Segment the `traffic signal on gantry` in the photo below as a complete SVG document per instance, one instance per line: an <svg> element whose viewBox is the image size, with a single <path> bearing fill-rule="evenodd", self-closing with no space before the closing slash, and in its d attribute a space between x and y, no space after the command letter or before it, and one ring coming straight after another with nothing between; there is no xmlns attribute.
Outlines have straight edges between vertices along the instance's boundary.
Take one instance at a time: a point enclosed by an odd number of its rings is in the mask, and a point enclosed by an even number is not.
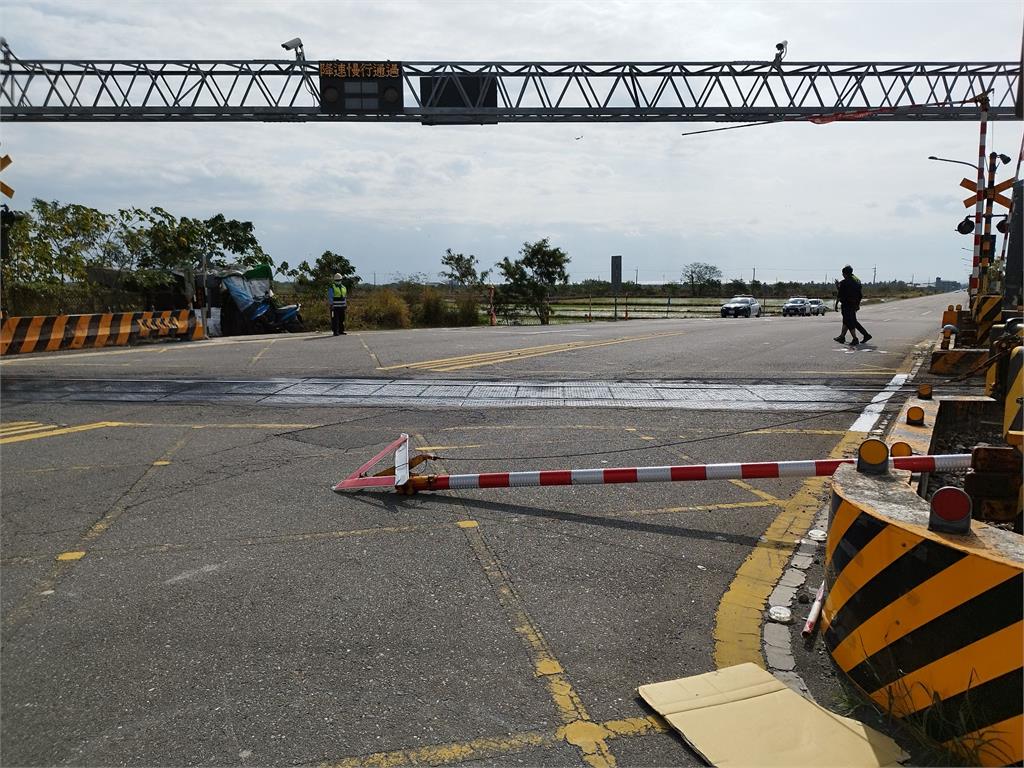
<svg viewBox="0 0 1024 768"><path fill-rule="evenodd" d="M334 61L321 61L319 65L320 85L320 111L329 114L400 114L404 109L402 66L400 62Z"/></svg>

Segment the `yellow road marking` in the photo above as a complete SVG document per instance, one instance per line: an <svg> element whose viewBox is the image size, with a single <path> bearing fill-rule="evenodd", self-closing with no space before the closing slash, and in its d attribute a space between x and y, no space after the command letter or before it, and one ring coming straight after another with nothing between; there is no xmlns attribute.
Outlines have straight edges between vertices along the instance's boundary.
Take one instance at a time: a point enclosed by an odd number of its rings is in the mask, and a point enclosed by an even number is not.
<svg viewBox="0 0 1024 768"><path fill-rule="evenodd" d="M554 427L550 425L467 425L464 426L441 428L440 431L457 431L490 430L500 431L511 430L517 431L536 430L596 430L617 431L622 429L622 426L612 425L567 425Z"/></svg>
<svg viewBox="0 0 1024 768"><path fill-rule="evenodd" d="M781 506L786 503L777 497L767 492L753 486L745 481L735 479L728 482L751 493L761 499L775 505Z"/></svg>
<svg viewBox="0 0 1024 768"><path fill-rule="evenodd" d="M803 435L840 436L845 434L846 430L814 429L784 428L766 428L752 431L748 434L788 434Z"/></svg>
<svg viewBox="0 0 1024 768"><path fill-rule="evenodd" d="M786 502L767 492L753 486L742 480L734 479L727 481L735 486L747 491L762 500L768 505L781 506ZM692 463L696 461L694 457L680 451L673 446L665 446L666 453L679 457L683 460ZM635 431L630 428L626 428L626 431ZM649 439L643 436L639 436L643 439Z"/></svg>
<svg viewBox="0 0 1024 768"><path fill-rule="evenodd" d="M6 366L18 364L30 364L45 359L47 364L65 362L67 358L71 358L72 362L80 358L99 356L120 355L142 353L158 353L166 350L144 347L139 348L112 350L93 352L76 352L71 354L55 353L49 353L44 356L23 358L8 358L0 359L0 366Z"/></svg>
<svg viewBox="0 0 1024 768"><path fill-rule="evenodd" d="M709 511L755 508L774 506L781 506L784 502L778 501L757 500L759 501L752 501L686 506L659 508L643 510L628 510L615 513L602 513L607 517L620 517L649 516L663 514Z"/></svg>
<svg viewBox="0 0 1024 768"><path fill-rule="evenodd" d="M497 557L490 549L478 524L471 527L460 526L486 577L496 592L499 603L512 623L515 632L526 647L532 661L535 676L544 680L562 724L557 737L578 748L584 761L592 768L615 768L616 761L607 745L607 730L592 721L581 698L575 690L544 636L529 614ZM466 502L458 497L454 502L468 511ZM422 435L415 435L416 444L427 442Z"/></svg>
<svg viewBox="0 0 1024 768"><path fill-rule="evenodd" d="M671 336L680 335L686 332L663 333L649 336L633 337L596 342L583 342L569 343L561 349L523 354L517 354L510 356L504 355L497 359L483 361L479 361L441 367L432 367L428 370L440 372L451 372L475 367L479 367L526 359L553 354L584 349L590 349L636 341L641 341L664 336Z"/></svg>
<svg viewBox="0 0 1024 768"><path fill-rule="evenodd" d="M5 444L58 436L63 435L104 428L124 426L122 422L97 422L95 423L87 424L38 432L34 432L6 437L0 437L0 444Z"/></svg>
<svg viewBox="0 0 1024 768"><path fill-rule="evenodd" d="M211 539L198 543L170 543L147 545L135 547L94 547L89 551L102 553L106 555L151 555L204 550L219 545L235 545L245 547L265 545L310 542L383 534L421 532L449 527L449 522L431 525L414 525L312 532L260 537ZM44 559L49 560L52 556L33 556L10 557L0 561L0 565L5 566L25 565L34 563Z"/></svg>
<svg viewBox="0 0 1024 768"><path fill-rule="evenodd" d="M640 336L626 337L597 341L570 342L479 353L468 354L462 356L380 367L376 370L414 369L447 372L502 363L570 351L602 347L612 345L680 335L686 332L678 331Z"/></svg>
<svg viewBox="0 0 1024 768"><path fill-rule="evenodd" d="M462 449L488 447L490 444L467 444L465 445L445 445L423 446L418 446L416 450L423 452L427 452L443 450Z"/></svg>
<svg viewBox="0 0 1024 768"><path fill-rule="evenodd" d="M359 340L362 345L369 355L373 361L375 366L379 369L381 364L377 356L370 348L362 337L362 334L358 334Z"/></svg>
<svg viewBox="0 0 1024 768"><path fill-rule="evenodd" d="M0 359L0 366L37 363L45 359L46 364L77 363L79 359L100 356L143 354L164 354L168 352L188 350L189 354L222 346L245 344L263 344L269 340L263 338L232 338L228 339L206 339L184 344L171 343L157 347L144 346L129 348L108 349L89 352L65 351L55 352L42 356L10 358L6 356ZM306 341L312 335L302 334L289 334L273 339L273 341Z"/></svg>
<svg viewBox="0 0 1024 768"><path fill-rule="evenodd" d="M138 463L120 463L118 464L82 465L63 465L47 467L34 467L30 469L15 468L5 467L3 471L7 474L42 474L59 472L106 470L112 469L121 470L132 467L142 466L144 464Z"/></svg>
<svg viewBox="0 0 1024 768"><path fill-rule="evenodd" d="M198 430L203 429L309 429L325 426L324 424L296 423L165 423L143 422L120 422L121 426L157 428L186 428Z"/></svg>
<svg viewBox="0 0 1024 768"><path fill-rule="evenodd" d="M107 512L81 536L74 549L58 556L48 576L31 592L3 616L2 620L4 628L9 629L17 625L26 617L39 594L50 590L54 590L63 573L72 566L72 563L84 556L90 545L97 539L128 509L137 488L145 482L155 468L150 466L142 474L117 500ZM182 437L165 453L161 460L170 460L174 454L184 446L187 438ZM64 555L77 555L77 557L68 557Z"/></svg>
<svg viewBox="0 0 1024 768"><path fill-rule="evenodd" d="M36 427L27 427L16 430L0 430L0 444L10 443L89 430L112 427L162 428L209 429L285 429L289 430L310 429L325 426L321 424L301 423L168 423L146 422L99 422L65 428L55 428L55 425L40 425Z"/></svg>
<svg viewBox="0 0 1024 768"><path fill-rule="evenodd" d="M817 375L827 376L831 378L841 378L849 376L876 376L880 375L898 373L900 369L878 368L871 368L867 370L850 371L828 370L800 370L786 371L790 374Z"/></svg>
<svg viewBox="0 0 1024 768"><path fill-rule="evenodd" d="M29 422L19 426L5 426L0 429L0 437L4 437L8 436L52 429L58 426L54 424L44 424L36 422Z"/></svg>
<svg viewBox="0 0 1024 768"><path fill-rule="evenodd" d="M535 731L505 736L480 738L465 742L436 745L371 754L365 756L344 758L334 762L320 764L322 768L395 768L408 765L448 765L471 760L485 760L530 749L554 745L560 741L556 732L541 732Z"/></svg>
<svg viewBox="0 0 1024 768"><path fill-rule="evenodd" d="M216 545L231 544L248 547L269 544L298 543L308 541L325 540L360 536L425 531L446 527L450 523L443 523L436 525L413 525L312 532L260 537L211 539L200 543L170 543L120 548L93 547L92 551L111 555L146 554L202 550ZM668 507L643 510L625 510L617 512L604 512L604 516L611 518L638 517L665 514L766 507L775 505L766 501L748 501L707 505ZM7 566L31 564L44 559L50 559L53 555L32 555L0 559L0 565ZM480 525L476 520L457 521L457 527L470 528ZM43 471L66 471L70 469L95 469L99 467L53 467ZM125 465L110 465L102 468L123 469Z"/></svg>
<svg viewBox="0 0 1024 768"><path fill-rule="evenodd" d="M556 731L527 731L515 734L490 737L482 737L463 742L456 742L343 758L337 761L322 763L319 768L396 768L409 765L448 765L471 761L481 761L534 749L554 746L566 740L565 727ZM601 731L606 739L638 737L669 732L661 718L649 717L635 717L590 724Z"/></svg>
<svg viewBox="0 0 1024 768"><path fill-rule="evenodd" d="M805 481L766 530L763 539L741 565L718 607L713 634L715 643L714 660L718 668L751 661L764 667L761 649L761 625L766 602L779 579L799 538L803 536L820 508L820 500L829 477L813 477ZM862 433L847 432L830 453L830 458L841 458L864 438Z"/></svg>
<svg viewBox="0 0 1024 768"><path fill-rule="evenodd" d="M86 551L69 551L59 554L56 558L57 561L74 561L82 558L86 555Z"/></svg>
<svg viewBox="0 0 1024 768"><path fill-rule="evenodd" d="M266 346L255 355L252 358L250 362L250 366L258 362L261 357L267 352L277 339L273 339L268 342Z"/></svg>

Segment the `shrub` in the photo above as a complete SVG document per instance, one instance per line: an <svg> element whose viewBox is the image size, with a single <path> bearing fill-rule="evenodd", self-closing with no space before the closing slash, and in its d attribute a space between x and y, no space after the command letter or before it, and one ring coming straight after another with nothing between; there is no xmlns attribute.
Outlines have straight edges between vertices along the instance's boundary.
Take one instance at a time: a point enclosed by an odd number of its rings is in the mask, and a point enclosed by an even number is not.
<svg viewBox="0 0 1024 768"><path fill-rule="evenodd" d="M448 310L446 302L440 292L430 286L424 286L420 294L420 303L415 307L414 314L417 325L436 327L448 325Z"/></svg>
<svg viewBox="0 0 1024 768"><path fill-rule="evenodd" d="M347 313L347 324L354 328L385 328L394 329L411 327L411 319L408 305L397 293L389 289L380 289L359 296L358 301L350 301Z"/></svg>
<svg viewBox="0 0 1024 768"><path fill-rule="evenodd" d="M471 293L458 298L453 320L455 325L460 326L474 326L480 324L480 320L477 297Z"/></svg>

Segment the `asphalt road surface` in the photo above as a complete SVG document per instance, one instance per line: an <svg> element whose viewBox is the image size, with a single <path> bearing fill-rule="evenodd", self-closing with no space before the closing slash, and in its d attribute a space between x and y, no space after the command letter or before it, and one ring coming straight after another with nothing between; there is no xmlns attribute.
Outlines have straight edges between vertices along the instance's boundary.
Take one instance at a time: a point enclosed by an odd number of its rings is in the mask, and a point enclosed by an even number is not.
<svg viewBox="0 0 1024 768"><path fill-rule="evenodd" d="M835 343L838 317L639 321L566 326L277 336L27 356L0 361L2 490L2 752L5 765L456 765L696 765L701 763L637 698L636 687L759 656L759 594L770 587L828 491L824 481L802 479L477 490L404 497L384 492L338 495L329 488L404 431L416 446L443 457L420 471L463 472L811 459L847 452L901 400L918 344L934 338L949 295L873 306L861 314L874 339L856 351Z"/></svg>

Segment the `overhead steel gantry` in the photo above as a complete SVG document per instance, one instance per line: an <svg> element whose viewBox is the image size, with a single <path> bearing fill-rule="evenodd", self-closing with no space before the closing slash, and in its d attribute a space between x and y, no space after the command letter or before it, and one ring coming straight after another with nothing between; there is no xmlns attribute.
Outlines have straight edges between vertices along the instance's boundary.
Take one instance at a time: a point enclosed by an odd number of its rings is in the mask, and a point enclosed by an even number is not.
<svg viewBox="0 0 1024 768"><path fill-rule="evenodd" d="M321 92L324 74L350 73L344 62L286 61L144 61L22 60L8 53L0 67L0 120L46 122L85 121L151 122L212 121L380 121L437 124L666 121L745 122L765 120L796 120L846 113L868 120L977 120L979 107L971 100L987 92L992 119L1021 117L1021 62L891 63L784 62L630 63L387 62L356 64L381 67L394 73L391 109L368 108L369 102L338 97L330 110Z"/></svg>

